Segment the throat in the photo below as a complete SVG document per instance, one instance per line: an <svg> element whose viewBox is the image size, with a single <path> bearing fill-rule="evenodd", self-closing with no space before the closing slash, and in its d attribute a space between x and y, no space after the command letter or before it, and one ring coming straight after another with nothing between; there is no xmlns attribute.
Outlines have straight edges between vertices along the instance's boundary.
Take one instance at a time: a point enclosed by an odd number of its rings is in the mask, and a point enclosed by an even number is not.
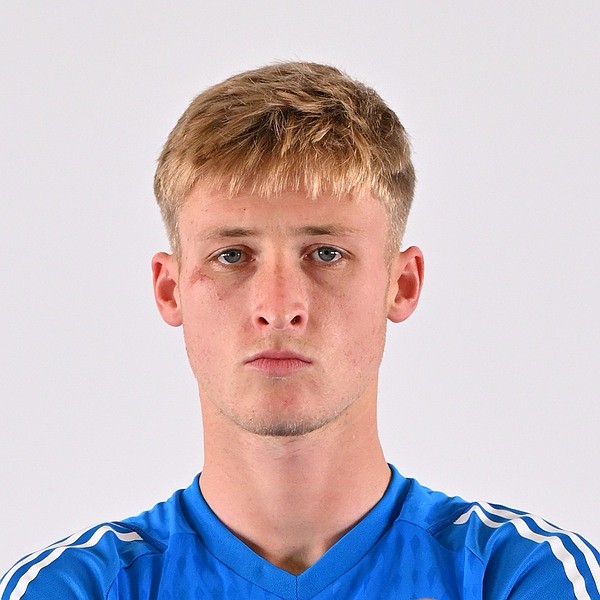
<svg viewBox="0 0 600 600"><path fill-rule="evenodd" d="M316 495L310 494L310 486L305 482L304 487L293 486L276 489L271 487L268 494L261 495L257 490L246 498L245 502L225 507L221 497L214 511L228 529L260 557L279 568L293 575L299 575L311 567L333 546L355 527L384 495L391 475L388 465L384 462L378 477L368 482L364 481L359 487L345 487L342 482L334 482L332 474L329 484Z"/></svg>
<svg viewBox="0 0 600 600"><path fill-rule="evenodd" d="M348 411L334 423L305 435L282 439L247 433L243 435L227 421L224 426L219 414L219 433L229 432L226 443L206 444L212 420L205 429L205 464L200 480L201 492L212 511L226 527L260 557L291 574L298 575L306 571L355 526L382 498L390 482L391 472L382 452L377 434L374 404L367 399L362 402L356 401Z"/></svg>

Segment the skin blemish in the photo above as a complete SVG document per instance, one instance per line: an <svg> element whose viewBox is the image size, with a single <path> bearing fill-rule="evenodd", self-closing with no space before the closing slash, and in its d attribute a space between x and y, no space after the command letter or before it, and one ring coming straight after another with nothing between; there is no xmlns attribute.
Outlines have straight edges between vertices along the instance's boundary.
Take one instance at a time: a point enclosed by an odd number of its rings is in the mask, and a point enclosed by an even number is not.
<svg viewBox="0 0 600 600"><path fill-rule="evenodd" d="M222 292L218 287L214 285L214 279L205 273L200 266L196 266L192 271L188 279L188 284L190 288L197 284L209 286L203 290L203 295L208 291L218 301L223 301L225 297Z"/></svg>
<svg viewBox="0 0 600 600"><path fill-rule="evenodd" d="M191 286L197 283L204 283L212 279L202 271L201 267L198 266L193 269L189 277L188 282L190 286Z"/></svg>

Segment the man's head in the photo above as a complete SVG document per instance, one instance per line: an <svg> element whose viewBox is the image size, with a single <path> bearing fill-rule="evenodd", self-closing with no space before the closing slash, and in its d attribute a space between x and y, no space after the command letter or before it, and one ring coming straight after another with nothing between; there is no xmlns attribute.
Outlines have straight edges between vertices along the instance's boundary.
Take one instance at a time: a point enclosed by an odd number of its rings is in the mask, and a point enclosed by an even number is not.
<svg viewBox="0 0 600 600"><path fill-rule="evenodd" d="M194 99L171 133L159 158L155 181L155 192L174 254L180 256L178 218L181 208L195 185L202 181L203 188L235 194L244 191L264 197L273 197L287 191L303 191L313 199L324 193L345 196L370 194L383 202L390 219L390 240L397 248L403 234L413 195L415 179L406 132L397 117L376 92L332 67L313 63L291 62L277 64L238 74L206 90Z"/></svg>
<svg viewBox="0 0 600 600"><path fill-rule="evenodd" d="M188 356L199 386L206 432L232 424L249 432L270 436L298 436L324 427L340 418L367 414L373 422L379 368L385 341L387 320L398 322L407 318L417 305L423 274L423 260L418 248L398 249L413 192L414 178L406 135L396 116L375 93L332 68L304 63L289 63L240 74L201 94L182 116L160 156L155 187L171 239L173 254L159 253L153 258L154 288L158 307L166 323L183 327Z"/></svg>

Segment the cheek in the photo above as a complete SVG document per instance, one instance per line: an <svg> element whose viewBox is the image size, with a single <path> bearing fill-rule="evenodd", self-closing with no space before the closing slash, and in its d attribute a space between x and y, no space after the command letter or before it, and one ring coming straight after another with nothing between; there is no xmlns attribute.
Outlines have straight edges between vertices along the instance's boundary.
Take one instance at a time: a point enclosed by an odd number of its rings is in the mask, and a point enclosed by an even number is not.
<svg viewBox="0 0 600 600"><path fill-rule="evenodd" d="M200 268L196 266L187 279L187 284L185 293L185 297L202 302L218 301L222 300L222 295L213 278L208 275Z"/></svg>
<svg viewBox="0 0 600 600"><path fill-rule="evenodd" d="M226 310L228 301L233 302L237 301L233 297L237 292L239 296L239 286L208 274L199 267L196 267L186 279L187 284L186 289L182 291L182 295L188 303L201 312L212 312L216 315Z"/></svg>
<svg viewBox="0 0 600 600"><path fill-rule="evenodd" d="M386 291L381 285L372 285L364 285L359 293L354 294L346 307L346 313L348 317L345 324L345 337L349 346L348 351L354 362L357 365L379 361L384 347L387 326Z"/></svg>
<svg viewBox="0 0 600 600"><path fill-rule="evenodd" d="M323 321L328 329L329 337L352 363L357 365L367 360L371 360L374 352L379 352L384 342L386 327L385 299L382 294L368 294L363 289L359 293L355 293L343 298L338 298L330 304L331 311Z"/></svg>
<svg viewBox="0 0 600 600"><path fill-rule="evenodd" d="M181 299L184 336L188 353L191 359L199 359L206 363L212 362L224 344L224 340L233 339L234 333L239 327L239 297L235 297L234 290L217 283L213 278L199 271L195 271L188 280L188 284L181 292Z"/></svg>

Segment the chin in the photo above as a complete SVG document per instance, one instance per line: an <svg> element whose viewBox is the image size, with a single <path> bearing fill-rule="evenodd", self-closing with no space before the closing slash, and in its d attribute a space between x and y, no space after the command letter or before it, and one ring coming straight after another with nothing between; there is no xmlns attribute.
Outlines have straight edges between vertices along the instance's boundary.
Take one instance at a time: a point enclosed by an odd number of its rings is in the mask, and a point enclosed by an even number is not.
<svg viewBox="0 0 600 600"><path fill-rule="evenodd" d="M323 428L336 419L340 413L335 414L323 416L319 418L290 418L286 420L281 419L277 420L265 420L260 422L253 419L242 421L237 421L238 426L249 432L262 437L285 438L303 436Z"/></svg>

